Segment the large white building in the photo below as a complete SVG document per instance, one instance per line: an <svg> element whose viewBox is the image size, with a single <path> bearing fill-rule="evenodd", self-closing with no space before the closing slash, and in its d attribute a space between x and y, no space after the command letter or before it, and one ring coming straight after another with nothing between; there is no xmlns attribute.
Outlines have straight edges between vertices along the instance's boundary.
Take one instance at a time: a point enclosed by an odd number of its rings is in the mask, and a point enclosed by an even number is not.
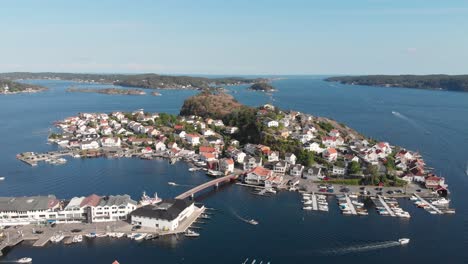
<svg viewBox="0 0 468 264"><path fill-rule="evenodd" d="M59 200L57 200L55 196L51 195L47 196L17 197L0 197L0 226L24 225L46 223L48 219L57 219L60 205Z"/></svg>
<svg viewBox="0 0 468 264"><path fill-rule="evenodd" d="M152 205L148 205L141 207L137 209L131 213L131 223L135 225L140 225L144 227L153 228L156 230L171 231L175 230L179 225L183 221L189 217L195 211L195 206L193 201L176 199L174 200L164 200L158 204Z"/></svg>
<svg viewBox="0 0 468 264"><path fill-rule="evenodd" d="M0 197L0 226L54 223L101 222L125 220L130 213L136 209L137 202L133 200L127 195L105 196L104 198L94 194L86 197L75 197L68 201L59 201L54 195L44 196L20 197Z"/></svg>

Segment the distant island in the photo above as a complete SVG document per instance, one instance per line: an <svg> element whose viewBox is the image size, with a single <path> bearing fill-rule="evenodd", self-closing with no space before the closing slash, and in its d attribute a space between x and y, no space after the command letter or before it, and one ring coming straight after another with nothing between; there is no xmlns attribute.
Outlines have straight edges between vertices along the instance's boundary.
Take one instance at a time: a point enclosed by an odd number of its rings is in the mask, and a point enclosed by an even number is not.
<svg viewBox="0 0 468 264"><path fill-rule="evenodd" d="M344 76L332 77L325 79L326 81L339 82L343 84L372 86L393 87L427 89L439 90L456 91L468 92L468 75L367 75L363 76Z"/></svg>
<svg viewBox="0 0 468 264"><path fill-rule="evenodd" d="M276 90L273 86L268 83L264 82L259 82L261 83L255 83L248 88L248 89L256 91L271 92L276 91Z"/></svg>
<svg viewBox="0 0 468 264"><path fill-rule="evenodd" d="M16 82L9 80L4 80L0 79L0 94L9 94L26 93L30 93L41 92L47 90L47 88L41 86Z"/></svg>
<svg viewBox="0 0 468 264"><path fill-rule="evenodd" d="M152 74L137 74L133 75L121 74L89 74L67 73L59 73L45 72L41 73L21 72L14 72L10 73L0 73L0 78L10 80L33 79L69 80L73 81L90 83L111 84L122 86L150 89L193 89L200 90L216 86L251 84L259 82L267 82L269 79L261 78L257 78L251 79L236 77L210 78L202 77L180 76L175 76Z"/></svg>
<svg viewBox="0 0 468 264"><path fill-rule="evenodd" d="M144 95L147 93L146 92L142 90L132 89L127 89L107 88L97 89L81 88L71 87L66 90L68 92L94 93L104 94L113 95Z"/></svg>

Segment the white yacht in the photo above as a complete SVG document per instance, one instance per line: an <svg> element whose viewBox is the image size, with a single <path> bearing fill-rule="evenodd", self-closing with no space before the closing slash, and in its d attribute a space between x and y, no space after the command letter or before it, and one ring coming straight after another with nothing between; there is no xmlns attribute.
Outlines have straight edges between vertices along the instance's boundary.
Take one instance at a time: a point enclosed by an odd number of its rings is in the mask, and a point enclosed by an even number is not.
<svg viewBox="0 0 468 264"><path fill-rule="evenodd" d="M303 210L312 210L312 206L305 206L304 205Z"/></svg>
<svg viewBox="0 0 468 264"><path fill-rule="evenodd" d="M444 198L441 198L441 199L430 202L434 205L445 205L449 204L450 200Z"/></svg>
<svg viewBox="0 0 468 264"><path fill-rule="evenodd" d="M24 257L19 259L15 262L20 263L30 263L32 262L32 258L26 257Z"/></svg>
<svg viewBox="0 0 468 264"><path fill-rule="evenodd" d="M139 241L144 239L145 238L147 234L145 233L137 233L139 234L134 234L136 235L132 238L136 241Z"/></svg>
<svg viewBox="0 0 468 264"><path fill-rule="evenodd" d="M401 244L399 245L405 245L409 243L410 241L410 239L408 238L402 238L397 241Z"/></svg>
<svg viewBox="0 0 468 264"><path fill-rule="evenodd" d="M305 205L310 205L314 202L311 200L306 200L302 203Z"/></svg>
<svg viewBox="0 0 468 264"><path fill-rule="evenodd" d="M54 243L58 243L64 239L66 237L62 234L57 234L53 236L50 239L50 241Z"/></svg>
<svg viewBox="0 0 468 264"><path fill-rule="evenodd" d="M196 232L189 229L188 228L185 234L186 237L198 237L200 234Z"/></svg>

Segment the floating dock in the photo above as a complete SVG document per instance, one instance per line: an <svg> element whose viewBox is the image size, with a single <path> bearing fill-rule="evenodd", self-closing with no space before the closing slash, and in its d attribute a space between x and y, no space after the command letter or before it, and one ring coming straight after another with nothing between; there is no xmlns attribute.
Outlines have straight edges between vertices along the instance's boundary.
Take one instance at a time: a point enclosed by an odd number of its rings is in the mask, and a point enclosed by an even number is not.
<svg viewBox="0 0 468 264"><path fill-rule="evenodd" d="M395 217L395 214L393 210L391 210L391 209L381 195L378 195L378 198L380 202L389 214L390 216Z"/></svg>
<svg viewBox="0 0 468 264"><path fill-rule="evenodd" d="M426 200L421 197L418 194L414 193L416 194L412 194L416 197L422 202L426 204L433 210L439 214L444 214L441 210L436 207Z"/></svg>
<svg viewBox="0 0 468 264"><path fill-rule="evenodd" d="M357 215L356 209L355 209L354 205L348 195L346 193L345 198L347 202L347 204L350 210L352 215Z"/></svg>
<svg viewBox="0 0 468 264"><path fill-rule="evenodd" d="M315 194L316 193L312 193L312 209L315 211L319 210L318 209L317 198Z"/></svg>

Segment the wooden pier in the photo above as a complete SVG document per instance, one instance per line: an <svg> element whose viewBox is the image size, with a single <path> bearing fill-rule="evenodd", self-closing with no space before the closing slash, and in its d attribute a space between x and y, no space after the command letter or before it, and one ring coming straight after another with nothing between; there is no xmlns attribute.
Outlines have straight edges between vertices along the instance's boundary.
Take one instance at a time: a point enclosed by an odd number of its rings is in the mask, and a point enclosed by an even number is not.
<svg viewBox="0 0 468 264"><path fill-rule="evenodd" d="M416 197L421 201L426 204L433 210L439 214L444 214L441 210L436 207L426 200L421 197L417 194L415 192L414 196Z"/></svg>
<svg viewBox="0 0 468 264"><path fill-rule="evenodd" d="M395 214L393 210L391 210L391 209L385 201L381 195L378 195L378 198L381 203L387 211L388 212L390 216L395 217Z"/></svg>
<svg viewBox="0 0 468 264"><path fill-rule="evenodd" d="M357 213L353 203L352 204L351 200L347 194L346 193L345 198L347 202L347 204L350 209L352 215L357 215Z"/></svg>
<svg viewBox="0 0 468 264"><path fill-rule="evenodd" d="M316 193L312 193L312 209L315 211L319 210L318 209L317 198L315 194Z"/></svg>

